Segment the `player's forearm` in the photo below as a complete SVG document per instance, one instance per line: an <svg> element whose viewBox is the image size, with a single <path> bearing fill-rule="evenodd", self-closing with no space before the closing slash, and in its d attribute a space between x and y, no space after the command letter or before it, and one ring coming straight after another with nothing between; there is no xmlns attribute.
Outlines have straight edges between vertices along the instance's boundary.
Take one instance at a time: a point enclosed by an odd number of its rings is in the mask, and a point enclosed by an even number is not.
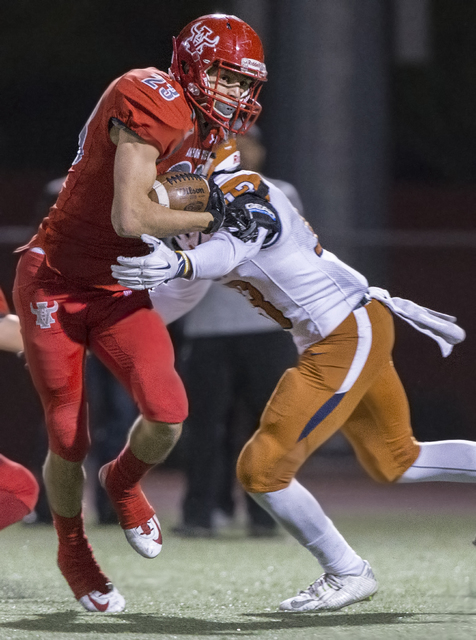
<svg viewBox="0 0 476 640"><path fill-rule="evenodd" d="M17 353L23 350L23 344L18 317L10 314L0 319L0 349Z"/></svg>
<svg viewBox="0 0 476 640"><path fill-rule="evenodd" d="M143 234L159 237L180 234L189 231L204 231L214 218L209 212L193 212L170 209L151 200L149 196L157 174L156 161L159 155L156 148L142 141L127 131L119 130L114 166L114 194L111 213L112 224L117 234L122 237L139 237Z"/></svg>
<svg viewBox="0 0 476 640"><path fill-rule="evenodd" d="M181 252L189 259L190 267L186 277L192 280L196 278L203 279L215 279L224 276L240 264L253 258L259 251L263 241L266 232L262 229L259 239L255 242L251 242L245 243L226 232L218 232L210 241L196 247L195 249Z"/></svg>
<svg viewBox="0 0 476 640"><path fill-rule="evenodd" d="M122 237L140 237L143 233L157 237L172 236L194 231L202 232L206 230L213 218L209 212L194 212L169 209L148 199L134 203L123 203L115 197L113 204L111 218L113 226L117 234Z"/></svg>

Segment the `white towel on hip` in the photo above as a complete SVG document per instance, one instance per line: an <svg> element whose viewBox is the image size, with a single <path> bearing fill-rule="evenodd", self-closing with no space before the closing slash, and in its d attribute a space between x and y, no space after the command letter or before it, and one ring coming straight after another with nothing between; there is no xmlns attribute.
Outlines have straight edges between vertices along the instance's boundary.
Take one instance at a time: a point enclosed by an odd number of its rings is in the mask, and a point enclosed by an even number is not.
<svg viewBox="0 0 476 640"><path fill-rule="evenodd" d="M454 345L460 343L465 339L466 335L465 331L456 324L456 317L441 313L421 306L411 301L397 297L391 297L388 291L377 287L369 287L368 294L370 297L379 301L389 308L393 313L404 320L416 329L434 339L440 347L443 357L450 355Z"/></svg>

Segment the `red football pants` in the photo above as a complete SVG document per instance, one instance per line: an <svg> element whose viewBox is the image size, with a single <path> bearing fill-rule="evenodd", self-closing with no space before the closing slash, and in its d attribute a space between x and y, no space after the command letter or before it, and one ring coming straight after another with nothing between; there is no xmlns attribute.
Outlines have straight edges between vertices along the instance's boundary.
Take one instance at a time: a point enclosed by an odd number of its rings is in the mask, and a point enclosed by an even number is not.
<svg viewBox="0 0 476 640"><path fill-rule="evenodd" d="M48 267L44 255L30 250L19 259L13 293L14 304L21 323L26 358L34 384L43 404L48 432L50 450L69 461L82 461L90 448L84 376L86 350L91 350L121 382L135 400L143 416L150 421L170 423L181 423L187 415L187 400L183 385L174 368L174 351L167 329L158 314L152 310L148 292L115 291L81 287L64 278Z"/></svg>
<svg viewBox="0 0 476 640"><path fill-rule="evenodd" d="M4 456L0 454L0 530L20 520L35 508L39 490L38 484L31 472L21 465L10 460Z"/></svg>

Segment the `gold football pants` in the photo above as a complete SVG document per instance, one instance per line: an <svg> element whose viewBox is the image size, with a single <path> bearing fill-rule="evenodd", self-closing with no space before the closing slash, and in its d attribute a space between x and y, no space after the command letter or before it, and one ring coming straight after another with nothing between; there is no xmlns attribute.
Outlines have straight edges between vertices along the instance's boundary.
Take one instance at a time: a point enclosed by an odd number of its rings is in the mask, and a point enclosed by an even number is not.
<svg viewBox="0 0 476 640"><path fill-rule="evenodd" d="M340 429L352 446L359 461L373 479L383 482L394 482L415 462L420 449L413 436L407 397L393 364L391 356L394 340L394 328L392 315L380 302L372 301L353 312L326 338L308 348L301 356L297 366L284 373L265 409L258 430L242 450L238 463L238 477L247 492L273 492L287 487L305 460L321 445Z"/></svg>

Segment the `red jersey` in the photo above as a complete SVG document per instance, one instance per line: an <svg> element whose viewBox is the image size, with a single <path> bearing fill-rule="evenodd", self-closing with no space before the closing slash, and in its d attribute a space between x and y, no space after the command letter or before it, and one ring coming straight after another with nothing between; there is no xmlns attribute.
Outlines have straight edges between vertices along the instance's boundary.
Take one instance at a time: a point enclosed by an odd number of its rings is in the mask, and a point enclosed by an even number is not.
<svg viewBox="0 0 476 640"><path fill-rule="evenodd" d="M41 224L37 234L29 243L28 247L40 246L45 252L49 266L64 276L83 286L113 289L123 289L111 276L110 265L115 263L118 255L130 256L147 254L148 248L139 239L123 238L117 235L111 223L111 213L114 187L113 170L116 147L110 139L109 132L115 119L160 151L157 172L162 173L176 168L190 172L199 172L220 138L216 129L203 141L200 137L197 120L183 93L181 86L169 76L153 67L131 71L112 82L103 95L80 134L78 152L55 204Z"/></svg>
<svg viewBox="0 0 476 640"><path fill-rule="evenodd" d="M0 288L0 318L8 314L9 314L9 308L5 297L2 290Z"/></svg>

